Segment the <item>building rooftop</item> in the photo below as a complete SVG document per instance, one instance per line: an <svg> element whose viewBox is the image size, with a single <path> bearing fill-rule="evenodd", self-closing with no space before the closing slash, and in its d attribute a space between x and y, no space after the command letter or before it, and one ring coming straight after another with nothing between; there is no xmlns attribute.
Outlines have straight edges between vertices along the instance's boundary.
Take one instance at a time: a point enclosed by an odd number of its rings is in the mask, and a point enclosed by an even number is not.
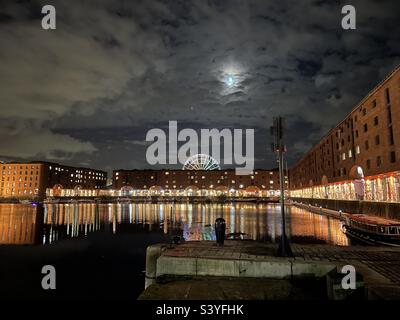
<svg viewBox="0 0 400 320"><path fill-rule="evenodd" d="M54 162L44 161L40 160L36 161L37 160L33 161L28 161L26 162L18 161L0 162L2 164L43 164L47 164L55 166L59 166L77 169L97 171L105 173L107 172L102 170L91 168L74 166L70 165L66 165Z"/></svg>
<svg viewBox="0 0 400 320"><path fill-rule="evenodd" d="M355 111L369 98L379 89L390 79L396 74L400 71L400 65L398 65L377 85L364 96L361 101L346 114L342 121L341 121L320 138L320 140L313 145L302 157L298 159L294 165L293 164L292 168L297 166L301 161L307 157L309 153L310 153L316 148L317 148L321 141L327 138L339 127L348 119L351 114Z"/></svg>

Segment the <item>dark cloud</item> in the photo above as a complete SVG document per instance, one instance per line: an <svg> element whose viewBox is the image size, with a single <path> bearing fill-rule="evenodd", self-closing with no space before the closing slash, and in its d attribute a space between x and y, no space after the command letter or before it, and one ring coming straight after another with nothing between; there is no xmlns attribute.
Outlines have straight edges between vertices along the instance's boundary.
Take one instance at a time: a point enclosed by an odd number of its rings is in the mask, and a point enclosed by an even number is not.
<svg viewBox="0 0 400 320"><path fill-rule="evenodd" d="M357 10L357 30L345 31L340 28L342 3L335 1L176 1L59 1L51 1L57 10L57 31L42 31L40 8L46 1L31 1L9 2L0 7L0 91L1 125L0 156L18 159L55 159L73 164L85 164L110 170L114 167L146 168L144 138L148 129L167 125L169 120L177 120L181 128L254 128L256 132L256 167L275 166L274 156L270 153L268 128L274 115L284 115L287 119L289 163L298 157L351 110L353 106L400 61L399 1L352 1ZM229 74L234 78L234 85L228 86L225 79Z"/></svg>

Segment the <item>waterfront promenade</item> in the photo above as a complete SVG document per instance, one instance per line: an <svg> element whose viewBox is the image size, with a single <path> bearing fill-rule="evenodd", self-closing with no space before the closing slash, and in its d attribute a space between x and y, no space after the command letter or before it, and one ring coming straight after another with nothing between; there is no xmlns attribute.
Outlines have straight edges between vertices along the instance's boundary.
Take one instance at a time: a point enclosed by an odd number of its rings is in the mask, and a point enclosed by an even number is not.
<svg viewBox="0 0 400 320"><path fill-rule="evenodd" d="M160 273L175 273L176 280L164 283L154 283L145 290L140 299L242 299L248 298L249 284L252 288L252 298L262 299L275 296L270 292L266 292L265 286L283 289L288 282L277 281L286 267L291 268L291 272L300 266L305 273L307 267L314 275L322 272L318 269L329 270L329 266L335 266L338 273L344 265L353 265L360 276L365 287L363 298L370 299L398 299L400 295L400 248L360 246L345 247L326 245L308 245L292 244L294 258L280 258L275 256L276 245L260 243L249 241L233 241L227 241L223 248L217 247L213 241L188 242L180 245L162 247L156 268L164 270ZM276 272L275 276L267 277L260 272L258 278L253 274L235 276L229 266L229 260L239 264L243 262L253 265L255 270L259 267L258 263L264 263L264 270L270 266L271 272ZM206 260L209 270L214 269L217 277L210 277L210 273L206 275L199 271ZM274 297L285 298L283 293ZM195 272L189 268L194 263ZM168 269L175 264L175 270ZM186 280L182 282L177 275ZM159 273L153 270L153 275Z"/></svg>

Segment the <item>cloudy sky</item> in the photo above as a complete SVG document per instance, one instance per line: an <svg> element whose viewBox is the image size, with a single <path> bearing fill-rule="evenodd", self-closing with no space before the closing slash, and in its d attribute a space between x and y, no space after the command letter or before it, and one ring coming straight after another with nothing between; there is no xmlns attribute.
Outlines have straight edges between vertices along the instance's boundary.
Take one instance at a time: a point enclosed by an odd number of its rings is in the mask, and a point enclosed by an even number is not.
<svg viewBox="0 0 400 320"><path fill-rule="evenodd" d="M115 168L148 168L145 138L147 131L153 128L166 128L170 120L178 120L178 129L223 128L255 128L256 168L275 167L275 157L270 151L269 127L273 116L286 116L287 128L288 162L292 163L350 111L357 102L400 62L399 1L311 1L278 1L164 0L28 1L2 0L0 4L0 154L1 160L47 160L108 170ZM46 4L53 4L57 11L57 30L41 29L41 7ZM341 9L344 4L353 4L357 11L357 30L341 29Z"/></svg>

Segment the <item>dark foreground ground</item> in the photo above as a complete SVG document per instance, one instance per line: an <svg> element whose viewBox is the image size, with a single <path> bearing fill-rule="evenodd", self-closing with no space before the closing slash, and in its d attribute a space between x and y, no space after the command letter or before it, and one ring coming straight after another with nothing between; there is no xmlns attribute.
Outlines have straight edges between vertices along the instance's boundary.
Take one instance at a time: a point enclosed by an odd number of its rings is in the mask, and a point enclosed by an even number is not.
<svg viewBox="0 0 400 320"><path fill-rule="evenodd" d="M236 272L239 267L232 269L230 261L236 261L238 267L241 262L251 261L245 265L249 267L249 276L252 271L252 263L264 262L268 264L274 262L283 267L289 262L310 266L309 271L317 270L319 264L335 265L338 273L337 284L341 289L341 281L343 277L341 271L344 266L352 265L363 284L363 294L359 290L338 292L337 294L353 299L389 299L400 300L400 248L367 246L360 246L356 245L345 247L315 244L291 244L294 256L290 258L282 258L276 257L276 245L251 241L226 240L224 248L218 247L211 241L194 241L175 246L170 246L163 251L161 255L165 258L162 270L174 276L169 279L159 279L158 283L150 285L139 298L144 300L161 299L225 299L296 300L313 299L324 300L329 299L325 287L327 283L315 281L304 273L300 282L298 277L291 280L274 280L270 277L257 279L242 276ZM220 279L204 276L204 265L209 267L208 274L225 275ZM186 279L179 279L183 273ZM242 272L248 272L245 266ZM187 263L185 267L180 263Z"/></svg>
<svg viewBox="0 0 400 320"><path fill-rule="evenodd" d="M299 281L279 280L260 278L240 278L218 277L193 277L193 278L181 280L168 280L164 283L160 283L153 285L140 295L139 300L165 300L167 296L169 300L268 300L316 300L323 299L326 295L324 281L312 281L308 278L307 281Z"/></svg>
<svg viewBox="0 0 400 320"><path fill-rule="evenodd" d="M50 245L43 246L39 245L8 245L0 246L0 300L63 300L67 299L90 300L136 300L144 290L144 278L146 247L155 243L165 243L169 239L162 233L143 232L119 234L94 233L87 236L84 241L77 239L62 240ZM400 249L358 246L346 247L338 247L326 245L292 245L296 258L305 261L331 261L339 265L354 264L363 275L366 286L372 288L376 299L400 299ZM234 279L245 282L234 285L233 279L209 279L205 282L192 279L188 281L178 281L169 285L156 286L151 296L142 296L141 299L200 299L205 298L254 299L281 299L276 294L276 290L264 290L264 288L280 288L286 298L314 299L319 290L304 291L304 287L296 284L291 286L287 283L264 279L262 283L255 279ZM228 241L223 251L210 242L186 243L177 247L169 254L187 256L194 253L217 258L221 254L235 257L239 255L244 257L248 255L261 257L273 249L276 245L247 242ZM56 290L43 290L41 286L42 277L41 270L44 265L53 265L56 269ZM263 287L258 291L252 290L257 287ZM234 244L240 244L241 248L236 248Z"/></svg>
<svg viewBox="0 0 400 320"><path fill-rule="evenodd" d="M97 234L91 234L83 241L79 239L73 239L63 240L52 245L40 246L18 246L14 245L0 246L0 299L10 299L14 300L29 299L45 300L74 299L121 299L136 300L144 288L145 250L148 245L167 241L163 234L145 233L116 235L101 233ZM56 269L56 290L43 290L41 286L42 277L41 270L44 265L53 265Z"/></svg>

